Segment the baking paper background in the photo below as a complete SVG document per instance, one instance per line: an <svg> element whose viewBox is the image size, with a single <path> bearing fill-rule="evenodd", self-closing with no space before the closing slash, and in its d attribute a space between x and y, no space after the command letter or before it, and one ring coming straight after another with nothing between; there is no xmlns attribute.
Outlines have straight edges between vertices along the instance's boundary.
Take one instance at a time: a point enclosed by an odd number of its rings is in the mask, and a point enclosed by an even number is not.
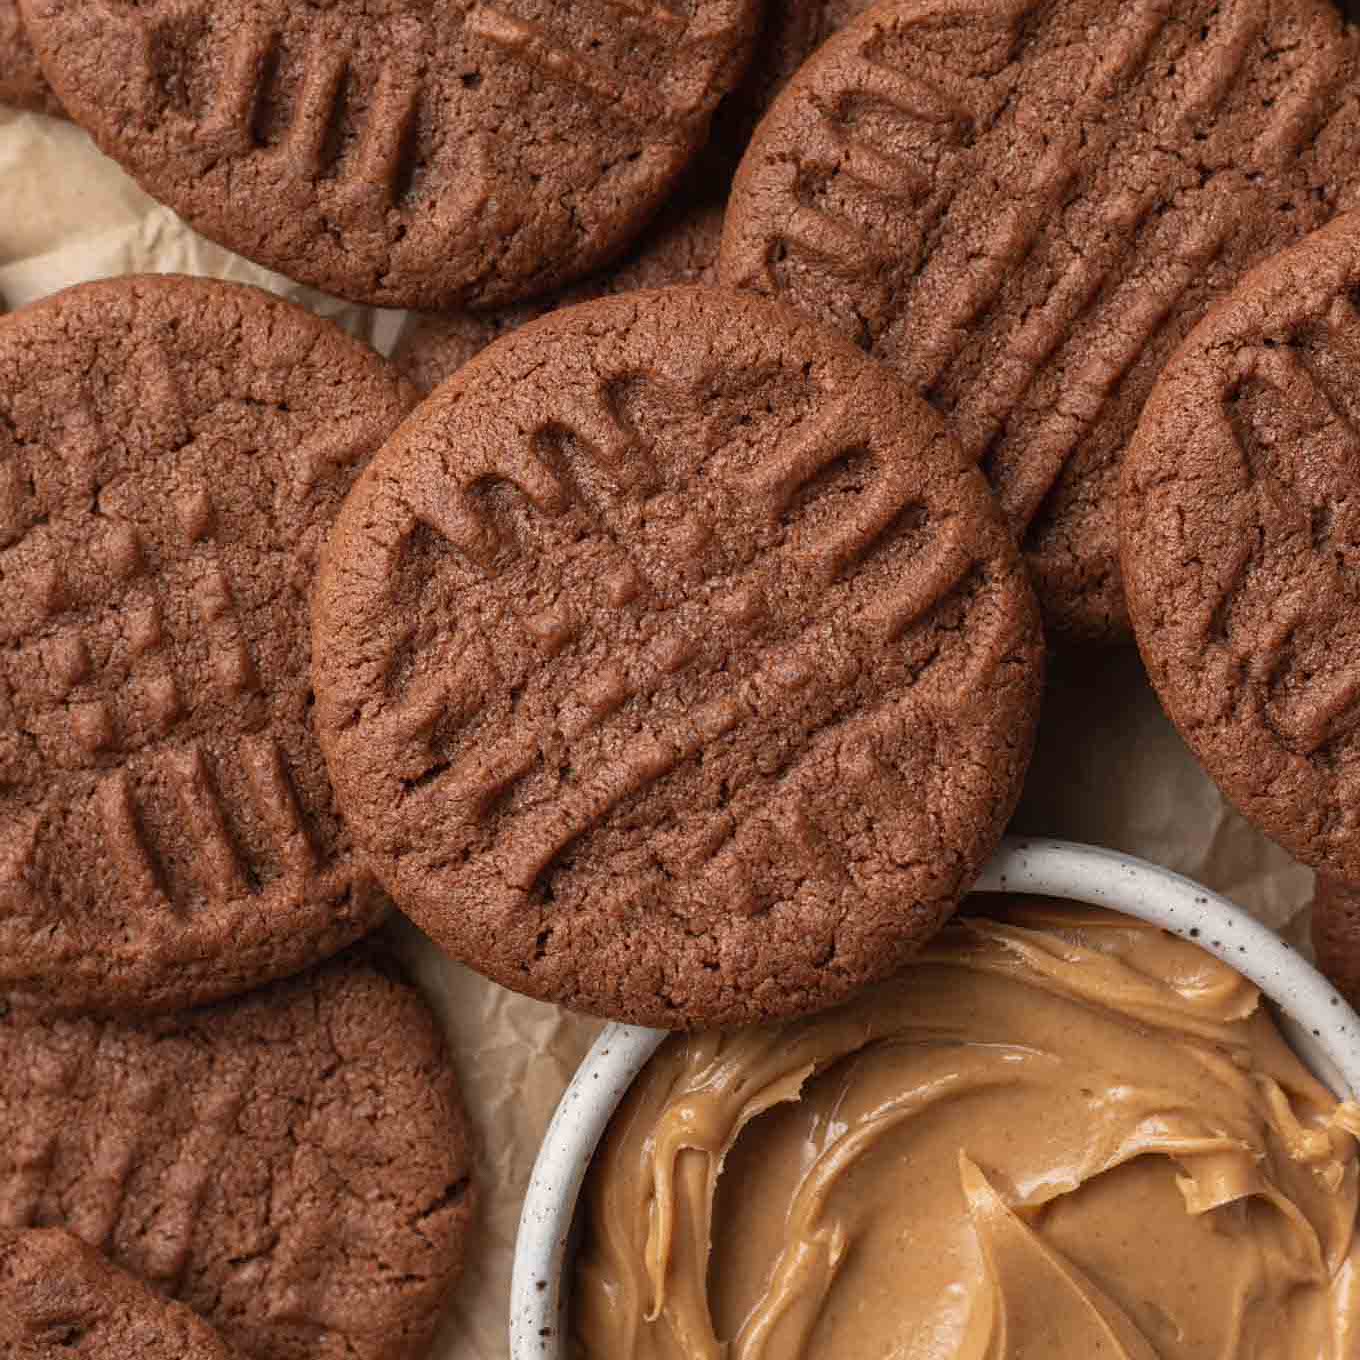
<svg viewBox="0 0 1360 1360"><path fill-rule="evenodd" d="M1162 715L1132 649L1077 652L1053 657L1039 751L1014 830L1095 842L1152 859L1201 880L1302 942L1313 876L1252 830L1225 804ZM539 1139L563 1087L600 1027L597 1023L512 995L443 958L410 926L394 931L402 954L446 1022L478 1147L481 1222L468 1273L454 1297L435 1360L502 1360L508 1353L506 1331L511 1254L520 1202ZM75 128L46 119L0 110L0 291L14 308L81 281L138 271L185 272L253 282L312 306L387 352L400 334L403 315L344 305L248 263L192 234L171 212L148 199Z"/></svg>

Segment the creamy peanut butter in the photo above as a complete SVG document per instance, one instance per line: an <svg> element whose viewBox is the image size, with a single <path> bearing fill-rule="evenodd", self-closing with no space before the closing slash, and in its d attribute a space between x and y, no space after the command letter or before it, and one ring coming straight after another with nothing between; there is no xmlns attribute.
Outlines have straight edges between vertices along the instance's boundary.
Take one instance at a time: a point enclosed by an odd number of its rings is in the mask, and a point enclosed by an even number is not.
<svg viewBox="0 0 1360 1360"><path fill-rule="evenodd" d="M728 1035L675 1036L662 1047L620 1107L592 1170L572 1309L575 1352L595 1360L794 1360L798 1357L981 1360L1353 1360L1360 1356L1360 1241L1357 1237L1357 1108L1337 1102L1289 1050L1253 985L1194 945L1121 916L1025 899L992 900L1001 919L958 919L906 973L833 1013Z"/></svg>

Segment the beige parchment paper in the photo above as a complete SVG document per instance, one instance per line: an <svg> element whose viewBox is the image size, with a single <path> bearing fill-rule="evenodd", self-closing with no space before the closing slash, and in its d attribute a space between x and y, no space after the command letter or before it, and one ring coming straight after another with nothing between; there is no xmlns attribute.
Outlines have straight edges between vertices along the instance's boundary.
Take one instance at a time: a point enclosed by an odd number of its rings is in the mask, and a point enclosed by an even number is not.
<svg viewBox="0 0 1360 1360"><path fill-rule="evenodd" d="M1299 942L1303 939L1313 876L1247 826L1222 800L1159 710L1132 649L1072 653L1053 657L1039 750L1014 830L1099 843L1163 863L1216 888ZM401 922L393 929L398 948L446 1024L477 1140L481 1199L480 1234L432 1360L505 1360L512 1247L522 1196L540 1137L565 1084L599 1030L598 1023L510 994L446 959L412 927ZM133 272L182 272L252 282L311 306L387 353L401 332L403 314L349 306L267 272L194 235L168 210L154 203L70 125L0 109L0 292L14 308L85 280Z"/></svg>

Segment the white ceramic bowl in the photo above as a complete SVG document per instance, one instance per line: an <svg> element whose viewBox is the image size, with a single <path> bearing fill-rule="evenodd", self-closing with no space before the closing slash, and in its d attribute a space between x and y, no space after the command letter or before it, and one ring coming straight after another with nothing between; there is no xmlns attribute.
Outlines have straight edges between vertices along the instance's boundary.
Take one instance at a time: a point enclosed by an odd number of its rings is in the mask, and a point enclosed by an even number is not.
<svg viewBox="0 0 1360 1360"><path fill-rule="evenodd" d="M1341 1097L1360 1097L1360 1018L1314 968L1276 934L1228 900L1163 867L1097 847L1055 840L1006 839L974 890L1036 893L1111 908L1187 937L1234 966L1275 1003L1285 1032L1308 1066ZM630 1083L665 1037L662 1031L613 1024L605 1030L581 1066L559 1104L535 1164L521 1218L514 1260L510 1325L512 1360L562 1360L566 1297L563 1276L578 1195L595 1148Z"/></svg>

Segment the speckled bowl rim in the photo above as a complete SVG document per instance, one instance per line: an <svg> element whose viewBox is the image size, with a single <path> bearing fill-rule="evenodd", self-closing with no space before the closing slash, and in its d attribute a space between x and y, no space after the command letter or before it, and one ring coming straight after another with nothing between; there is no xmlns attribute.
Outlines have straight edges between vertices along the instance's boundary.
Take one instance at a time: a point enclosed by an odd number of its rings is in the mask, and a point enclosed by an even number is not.
<svg viewBox="0 0 1360 1360"><path fill-rule="evenodd" d="M1278 935L1229 900L1164 867L1099 847L1060 840L1007 838L974 887L975 892L1032 892L1115 909L1190 939L1235 967L1277 1005L1286 1033L1302 1058L1338 1095L1360 1097L1360 1018L1320 973ZM660 1030L612 1024L603 1031L564 1094L551 1121L531 1175L516 1242L511 1293L510 1336L512 1360L561 1360L564 1301L562 1274L581 1186L598 1142L629 1085L666 1035Z"/></svg>

